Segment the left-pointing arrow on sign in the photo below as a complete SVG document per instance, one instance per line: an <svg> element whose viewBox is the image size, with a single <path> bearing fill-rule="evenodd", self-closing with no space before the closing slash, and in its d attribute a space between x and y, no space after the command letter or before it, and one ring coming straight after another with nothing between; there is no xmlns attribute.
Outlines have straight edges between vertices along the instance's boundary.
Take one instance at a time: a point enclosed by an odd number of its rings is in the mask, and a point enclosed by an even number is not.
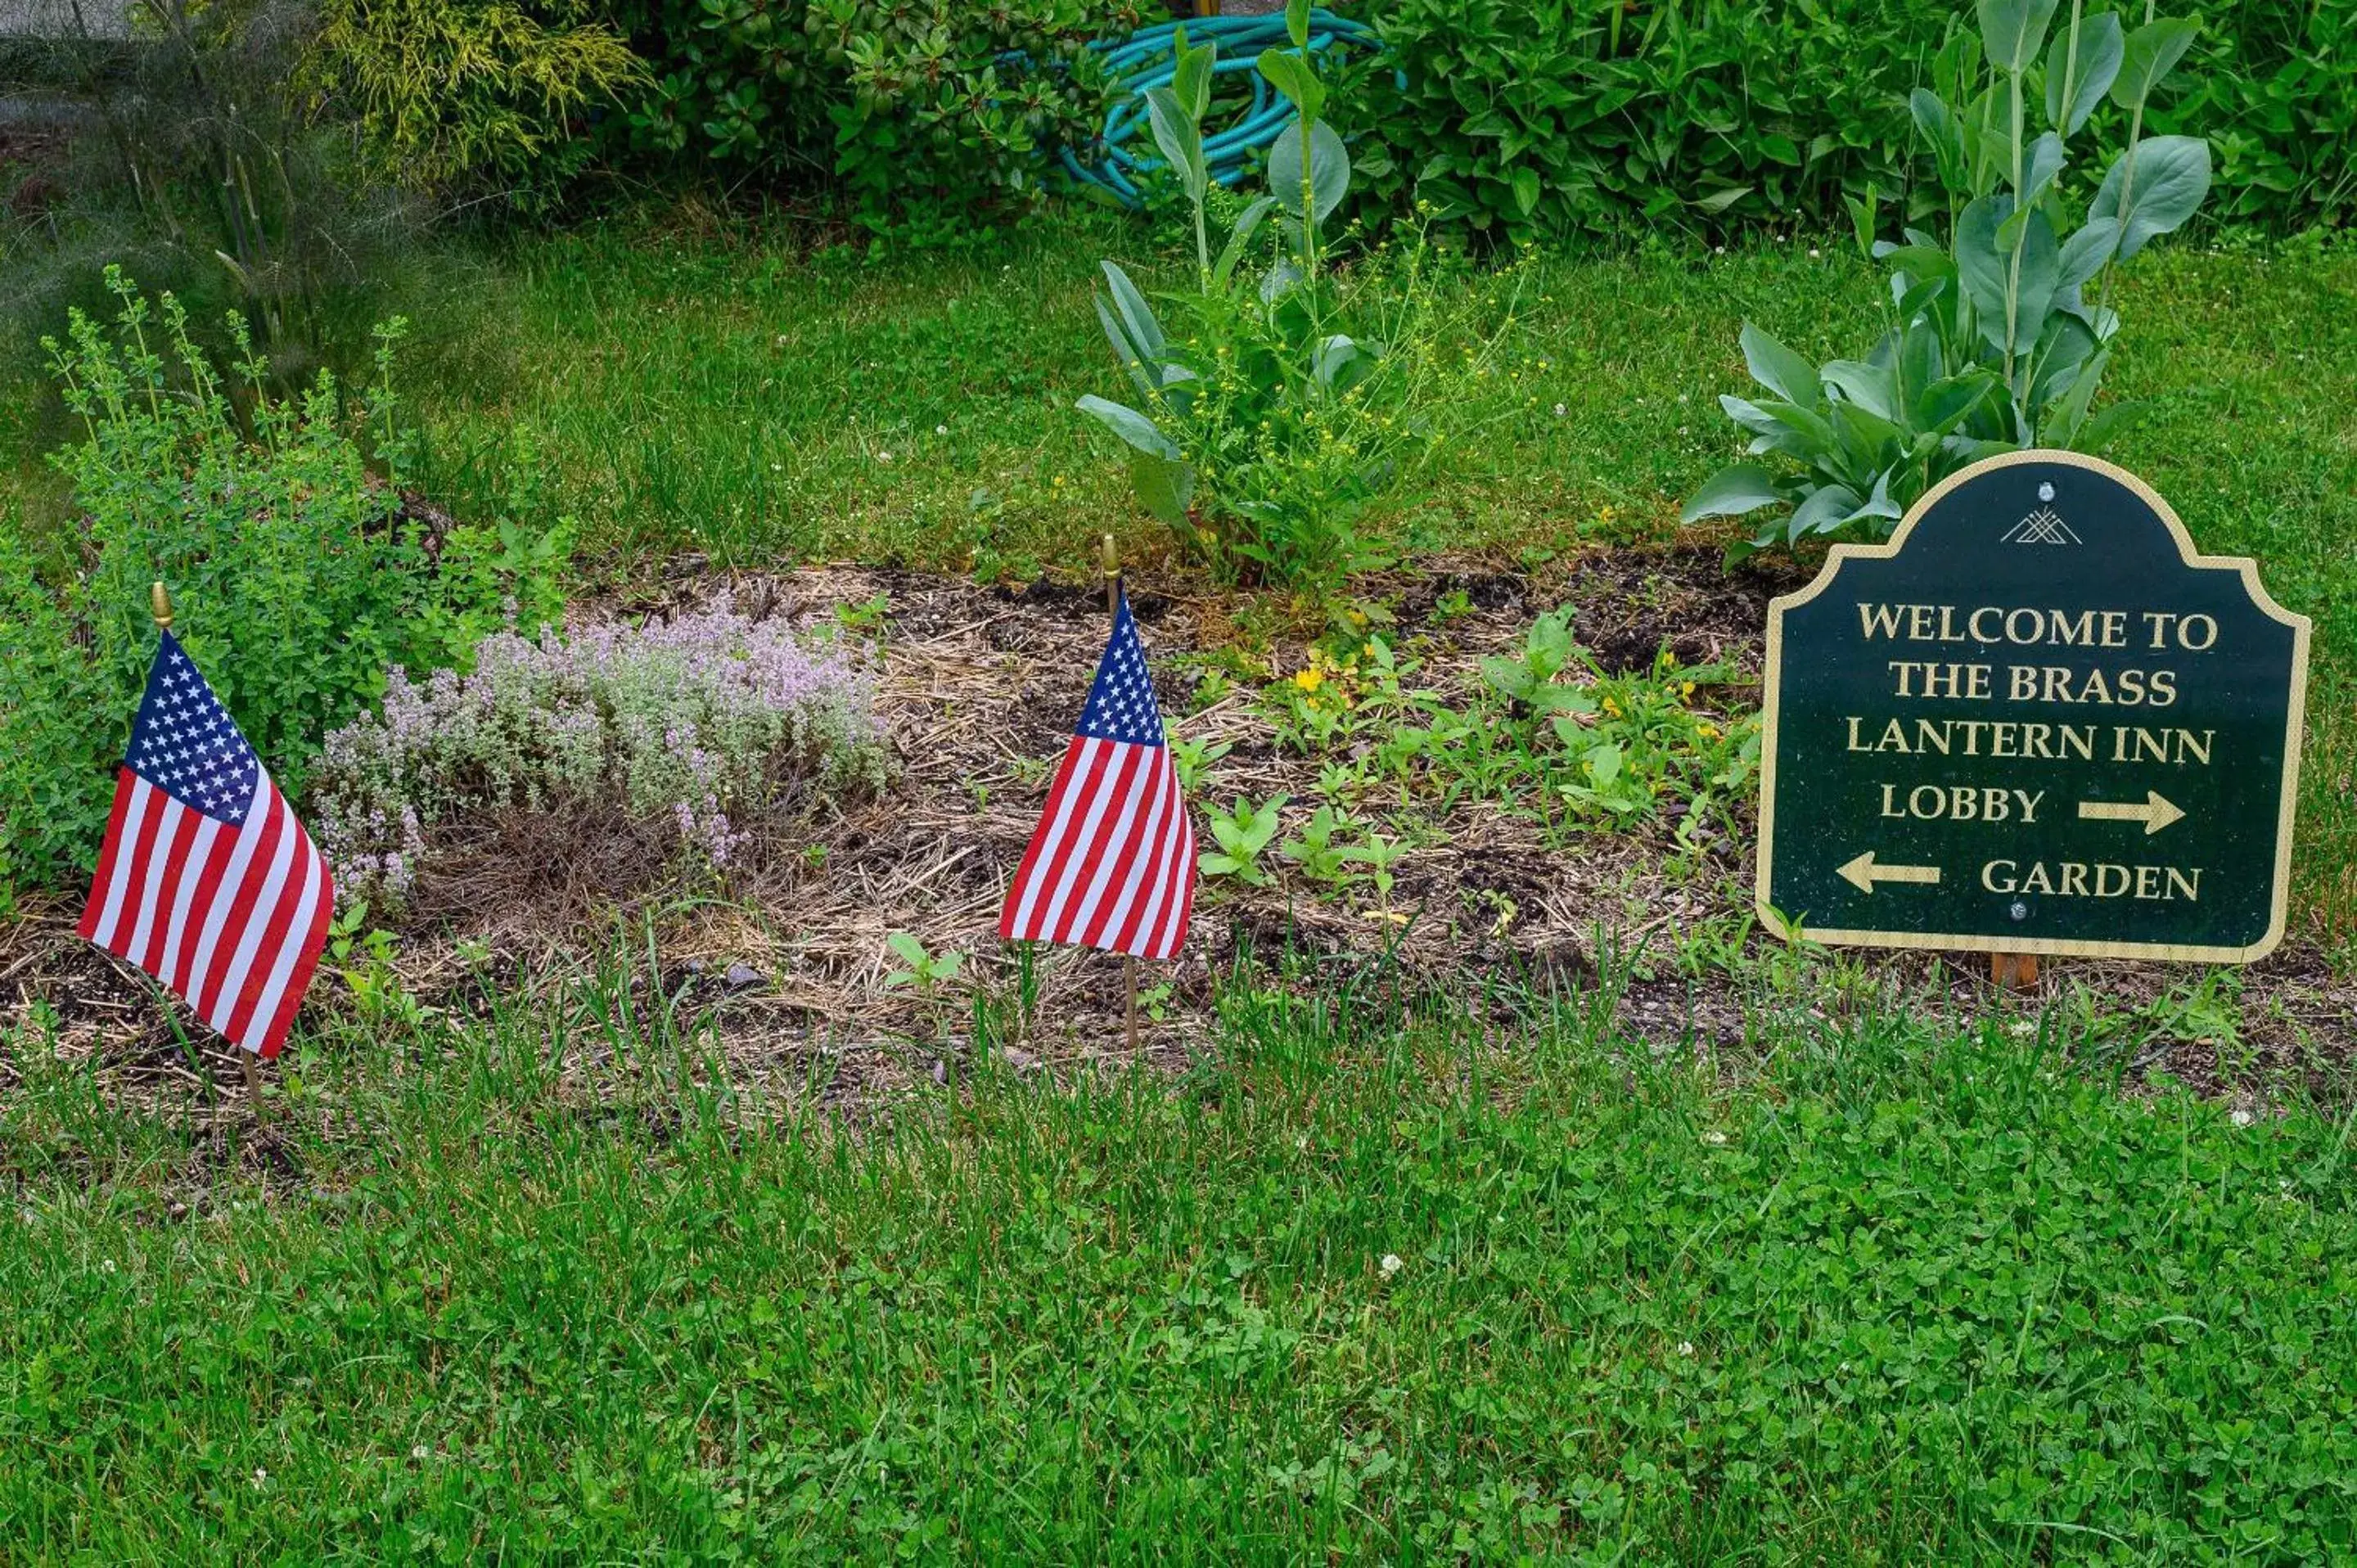
<svg viewBox="0 0 2357 1568"><path fill-rule="evenodd" d="M1863 891L1871 894L1878 882L1932 885L1941 881L1941 869L1937 866L1878 865L1871 850L1835 868L1838 875Z"/></svg>

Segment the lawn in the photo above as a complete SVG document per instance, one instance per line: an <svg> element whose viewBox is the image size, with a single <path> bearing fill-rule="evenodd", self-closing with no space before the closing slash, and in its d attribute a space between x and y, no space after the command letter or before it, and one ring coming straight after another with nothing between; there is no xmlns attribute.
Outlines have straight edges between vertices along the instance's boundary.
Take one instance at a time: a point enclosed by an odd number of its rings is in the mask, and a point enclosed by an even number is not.
<svg viewBox="0 0 2357 1568"><path fill-rule="evenodd" d="M2357 1547L2357 1228L2348 1116L2302 1105L2255 1117L2171 1090L2122 1096L2109 1036L2003 1008L1977 1020L1909 1014L1862 965L1842 970L1845 1002L1811 1013L1763 993L1754 1047L1710 1055L1616 1029L1608 993L1554 1004L1506 993L1402 1016L1377 993L1329 983L1324 1004L1239 981L1190 1072L1112 1069L1058 1087L987 1065L961 1091L825 1111L823 1055L732 1072L695 1009L660 1007L626 960L533 1005L489 993L478 1021L319 1035L295 1057L265 1158L120 1115L79 1074L23 1057L6 1142L12 1216L0 1242L0 1553L16 1560L315 1561L320 1554L459 1561L1256 1561L2328 1562Z"/></svg>
<svg viewBox="0 0 2357 1568"><path fill-rule="evenodd" d="M579 520L581 604L669 605L739 568L764 607L880 639L902 778L743 878L651 884L535 947L484 930L344 931L255 1126L229 1090L235 1071L81 944L1 929L0 1337L0 1559L536 1561L2333 1562L2357 1554L2357 1215L2349 969L2357 918L2356 249L2158 250L2126 274L2115 390L2151 407L2115 455L2172 501L2206 551L2256 555L2274 595L2317 622L2292 943L2260 971L2065 964L2038 997L1998 995L1941 963L1785 950L1749 929L1738 802L1612 833L1358 778L1331 793L1371 810L1440 915L1398 936L1361 884L1205 886L1221 938L1150 993L1147 1050L1119 1050L1117 967L1087 955L1001 962L990 876L1019 846L1103 627L1089 573L1106 527L1134 564L1168 707L1203 758L1205 808L1291 792L1295 823L1365 738L1319 750L1280 714L1324 607L1216 586L1135 510L1110 442L1071 404L1118 381L1088 299L1100 254L1168 277L1134 224L1066 216L966 250L878 259L678 217L431 252L394 288L423 488L461 519ZM1379 518L1411 564L1367 586L1400 611L1404 674L1354 716L1483 713L1480 667L1554 603L1633 638L1672 618L1715 632L1768 581L1673 552L1680 499L1738 447L1713 400L1744 386L1736 331L1750 318L1816 359L1859 349L1875 329L1873 274L1835 242L1792 235L1725 252L1540 256L1511 289L1477 267L1449 284L1507 329L1507 355L1458 440ZM1723 666L1601 670L1727 746L1751 693L1749 611ZM64 499L36 457L61 429L22 373L0 399L0 508L53 522ZM886 980L883 935L942 907L973 962L954 987ZM996 596L1047 573L1092 590Z"/></svg>
<svg viewBox="0 0 2357 1568"><path fill-rule="evenodd" d="M1066 217L963 251L871 260L845 247L811 251L800 231L629 224L528 237L497 252L450 252L412 269L393 306L412 317L403 382L425 440L428 488L463 516L514 506L522 470L527 504L577 516L618 574L646 550L697 550L725 564L764 566L842 557L996 575L1085 570L1101 528L1116 525L1149 558L1163 548L1132 502L1110 442L1071 403L1119 380L1089 303L1100 255L1174 279L1183 259L1153 251L1136 225ZM1876 270L1831 240L1801 236L1723 252L1546 256L1498 305L1517 317L1510 364L1466 438L1393 509L1399 536L1426 551L1544 550L1668 536L1684 497L1739 446L1714 399L1746 387L1736 329L1752 319L1813 357L1858 351L1878 329ZM2124 336L2110 386L2151 411L2113 455L2169 498L2206 551L2256 554L2277 597L2316 618L2323 663L2335 675L2357 664L2357 571L2339 544L2357 531L2357 248L2309 252L2160 249L2121 277ZM12 489L42 515L62 504L37 456L61 417L20 363L7 398ZM1457 286L1495 293L1500 285L1474 269Z"/></svg>

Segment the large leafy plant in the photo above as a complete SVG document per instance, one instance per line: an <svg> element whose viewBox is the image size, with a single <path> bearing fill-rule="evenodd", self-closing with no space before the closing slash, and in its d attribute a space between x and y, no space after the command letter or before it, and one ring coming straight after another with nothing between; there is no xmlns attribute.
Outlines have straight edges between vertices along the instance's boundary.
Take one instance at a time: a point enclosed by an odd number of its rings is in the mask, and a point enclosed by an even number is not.
<svg viewBox="0 0 2357 1568"><path fill-rule="evenodd" d="M1750 324L1741 333L1747 366L1768 396L1720 399L1728 415L1751 434L1750 451L1793 466L1740 463L1717 475L1686 505L1686 521L1786 509L1732 555L1813 537L1886 538L1909 505L1946 475L1992 452L2039 446L2099 451L2134 413L2133 404L2093 409L2120 322L2109 302L2115 269L2193 216L2210 186L2210 148L2197 136L2142 134L2147 105L2194 38L2193 20L2164 17L2128 30L2115 12L2086 15L2080 0L2050 40L2059 0L1978 0L1978 34L1955 33L1935 64L1935 86L1916 90L1910 107L1951 204L1947 241L1910 226L1900 242L1878 239L1872 195L1849 204L1860 248L1890 263L1889 328L1866 358L1815 365ZM2127 116L2126 138L2074 227L2067 190L2071 143L2107 97Z"/></svg>
<svg viewBox="0 0 2357 1568"><path fill-rule="evenodd" d="M1157 295L1170 327L1124 268L1106 260L1097 307L1103 328L1136 394L1131 404L1089 395L1078 403L1124 442L1139 502L1223 571L1323 586L1380 559L1359 522L1364 508L1442 441L1454 380L1488 374L1500 326L1486 336L1443 306L1431 272L1445 263L1420 233L1337 271L1324 230L1351 188L1351 155L1323 113L1329 91L1308 46L1309 5L1295 0L1286 13L1293 48L1265 50L1256 70L1293 107L1294 118L1267 151L1265 192L1235 209L1213 252L1213 192L1200 124L1210 103L1217 46L1176 37L1172 83L1146 92L1151 134L1190 210L1194 286Z"/></svg>

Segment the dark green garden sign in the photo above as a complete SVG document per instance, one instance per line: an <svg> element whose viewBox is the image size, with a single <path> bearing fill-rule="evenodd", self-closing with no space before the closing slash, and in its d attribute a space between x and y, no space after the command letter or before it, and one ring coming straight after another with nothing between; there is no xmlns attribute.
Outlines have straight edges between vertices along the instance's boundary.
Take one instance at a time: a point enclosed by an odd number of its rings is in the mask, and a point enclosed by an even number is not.
<svg viewBox="0 0 2357 1568"><path fill-rule="evenodd" d="M1758 904L1771 926L1827 943L2248 962L2270 951L2283 932L2310 625L2270 599L2251 560L2201 556L2168 504L2128 472L2072 453L2029 451L1992 458L1956 474L1918 503L1886 546L1838 546L1809 588L1773 602L1769 621Z"/></svg>

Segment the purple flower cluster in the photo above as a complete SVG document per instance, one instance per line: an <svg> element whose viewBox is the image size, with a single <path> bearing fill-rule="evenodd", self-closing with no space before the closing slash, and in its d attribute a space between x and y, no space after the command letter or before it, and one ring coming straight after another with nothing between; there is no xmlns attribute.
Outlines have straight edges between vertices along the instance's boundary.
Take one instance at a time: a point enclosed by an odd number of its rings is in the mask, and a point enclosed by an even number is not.
<svg viewBox="0 0 2357 1568"><path fill-rule="evenodd" d="M746 619L724 596L711 609L641 625L597 624L564 636L545 628L537 640L501 631L478 644L471 674L438 670L420 684L394 668L379 710L328 736L307 804L341 887L397 898L412 883L428 828L487 808L559 808L569 802L618 801L637 817L674 822L683 843L723 865L743 844L736 822L792 784L833 793L881 783L887 757L869 672L852 652L798 632L787 621Z"/></svg>

